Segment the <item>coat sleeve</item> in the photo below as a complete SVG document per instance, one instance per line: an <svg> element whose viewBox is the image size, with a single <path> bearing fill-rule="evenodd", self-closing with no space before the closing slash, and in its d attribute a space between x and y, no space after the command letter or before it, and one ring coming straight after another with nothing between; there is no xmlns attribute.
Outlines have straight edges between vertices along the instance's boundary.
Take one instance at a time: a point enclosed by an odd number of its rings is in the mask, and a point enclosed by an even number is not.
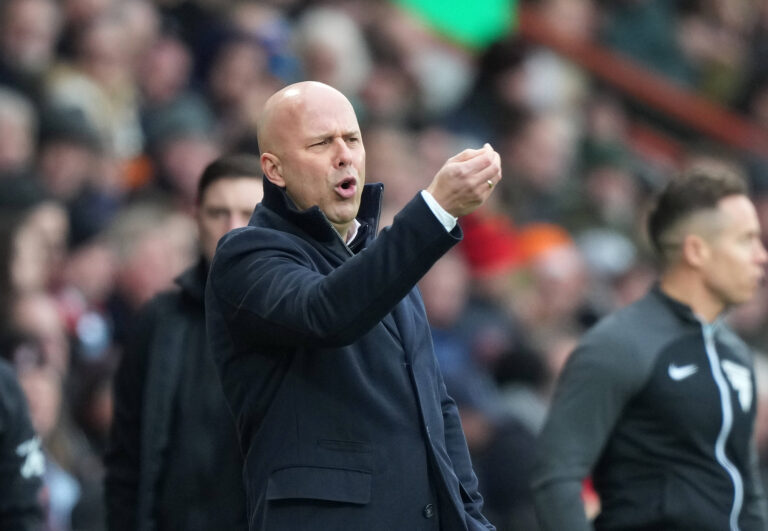
<svg viewBox="0 0 768 531"><path fill-rule="evenodd" d="M36 437L29 418L25 397L16 380L12 369L3 363L0 367L0 529L24 531L36 531L42 529L42 512L38 498L44 467L44 457L40 447L40 439Z"/></svg>
<svg viewBox="0 0 768 531"><path fill-rule="evenodd" d="M543 531L587 531L592 529L586 517L581 496L582 482L591 472L624 406L640 386L643 376L637 362L620 339L588 334L570 357L560 377L546 423L539 438L532 480L532 487L537 515Z"/></svg>
<svg viewBox="0 0 768 531"><path fill-rule="evenodd" d="M136 321L130 341L120 361L114 380L114 411L108 447L105 456L106 473L105 478L105 496L108 530L113 531L135 531L137 527L138 494L141 465L141 451L142 412L144 405L144 394L147 365L152 333L158 316L155 307L151 304L144 308Z"/></svg>
<svg viewBox="0 0 768 531"><path fill-rule="evenodd" d="M461 230L457 227L448 234L419 194L396 217L392 226L385 230L363 251L345 261L327 274L319 272L306 248L306 241L275 230L250 227L229 234L219 246L209 275L207 303L212 301L233 325L273 347L294 347L308 345L319 347L336 347L351 344L371 329L406 295L439 257L460 240Z"/></svg>
<svg viewBox="0 0 768 531"><path fill-rule="evenodd" d="M488 521L482 513L483 499L478 490L478 481L473 469L470 456L458 413L458 409L455 402L448 394L441 378L440 384L441 390L441 406L444 425L446 449L462 489L461 495L464 506L467 527L470 531L479 530L495 530L494 526Z"/></svg>

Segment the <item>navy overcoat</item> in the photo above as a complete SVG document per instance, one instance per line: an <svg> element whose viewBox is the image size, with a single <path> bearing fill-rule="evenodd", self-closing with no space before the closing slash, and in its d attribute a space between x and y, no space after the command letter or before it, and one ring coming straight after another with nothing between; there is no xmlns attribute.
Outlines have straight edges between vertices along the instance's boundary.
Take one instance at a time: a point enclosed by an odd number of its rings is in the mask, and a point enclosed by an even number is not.
<svg viewBox="0 0 768 531"><path fill-rule="evenodd" d="M209 338L227 400L233 412L246 457L245 474L250 530L393 531L494 529L481 513L482 504L455 404L447 394L435 357L424 307L415 284L441 256L462 238L459 226L448 233L419 194L397 215L392 225L376 236L382 185L365 185L358 219L362 225L353 243L348 247L317 206L300 212L283 190L264 179L265 195L246 227L232 231L221 240L212 264L205 298Z"/></svg>

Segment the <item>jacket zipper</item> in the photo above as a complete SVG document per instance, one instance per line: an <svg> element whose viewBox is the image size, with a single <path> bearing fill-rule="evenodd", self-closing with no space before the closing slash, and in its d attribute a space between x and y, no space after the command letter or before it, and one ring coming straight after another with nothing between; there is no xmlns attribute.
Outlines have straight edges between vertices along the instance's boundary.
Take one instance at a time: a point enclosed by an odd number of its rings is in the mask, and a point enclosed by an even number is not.
<svg viewBox="0 0 768 531"><path fill-rule="evenodd" d="M743 480L738 470L728 458L725 451L725 445L731 431L733 423L733 412L730 389L721 369L719 356L714 341L714 324L701 323L702 330L705 341L705 348L712 374L719 391L723 417L721 429L715 444L715 458L731 478L734 488L734 499L730 517L730 531L740 531L738 522L743 503L744 492L743 487Z"/></svg>
<svg viewBox="0 0 768 531"><path fill-rule="evenodd" d="M333 231L338 238L349 255L350 256L354 256L354 254L344 240L341 235L332 223L328 219L326 215L321 211L323 218L328 225Z"/></svg>

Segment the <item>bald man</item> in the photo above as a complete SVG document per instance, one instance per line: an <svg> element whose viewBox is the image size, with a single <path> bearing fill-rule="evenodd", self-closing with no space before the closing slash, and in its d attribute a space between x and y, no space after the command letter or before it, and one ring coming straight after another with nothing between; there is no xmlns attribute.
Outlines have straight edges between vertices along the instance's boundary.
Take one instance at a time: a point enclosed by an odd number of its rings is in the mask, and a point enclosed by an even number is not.
<svg viewBox="0 0 768 531"><path fill-rule="evenodd" d="M365 185L365 151L355 113L348 99L328 85L306 81L278 91L266 103L258 128L265 197L255 210L248 227L231 232L218 245L205 295L209 336L227 400L235 416L246 461L245 470L249 523L251 530L494 530L481 512L482 503L454 402L447 394L434 355L427 321L416 283L437 260L462 238L457 219L481 206L501 177L499 155L489 146L466 150L448 160L425 191L418 193L377 238L382 184Z"/></svg>
<svg viewBox="0 0 768 531"><path fill-rule="evenodd" d="M753 435L756 408L754 371L751 350L728 327L723 318L727 308L751 299L763 279L768 254L763 246L758 216L743 181L736 175L712 168L695 169L672 181L662 193L649 217L649 235L661 264L660 280L643 299L603 319L585 335L563 369L546 424L537 447L538 457L533 476L534 499L543 531L683 531L765 531L767 527L765 500L758 475ZM590 472L601 501L601 511L593 524L587 521L581 497L581 482Z"/></svg>

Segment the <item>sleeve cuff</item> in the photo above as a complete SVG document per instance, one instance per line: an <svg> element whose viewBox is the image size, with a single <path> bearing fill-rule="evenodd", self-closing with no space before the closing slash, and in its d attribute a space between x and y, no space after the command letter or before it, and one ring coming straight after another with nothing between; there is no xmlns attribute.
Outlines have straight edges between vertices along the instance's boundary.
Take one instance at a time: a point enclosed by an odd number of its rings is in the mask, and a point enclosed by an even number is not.
<svg viewBox="0 0 768 531"><path fill-rule="evenodd" d="M432 212L444 227L447 232L451 232L457 224L457 218L453 216L443 208L427 190L422 190L420 193L426 203Z"/></svg>

